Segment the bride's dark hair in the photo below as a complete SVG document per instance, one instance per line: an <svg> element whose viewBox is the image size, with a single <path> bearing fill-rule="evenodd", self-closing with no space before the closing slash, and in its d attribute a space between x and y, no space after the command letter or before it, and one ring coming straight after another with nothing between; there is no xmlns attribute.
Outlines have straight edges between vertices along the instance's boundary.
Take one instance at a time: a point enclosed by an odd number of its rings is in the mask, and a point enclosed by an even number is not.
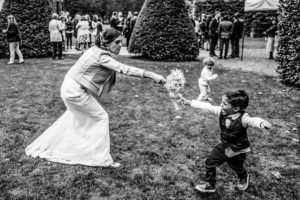
<svg viewBox="0 0 300 200"><path fill-rule="evenodd" d="M105 30L102 35L100 34L98 34L95 41L95 45L100 48L105 50L109 50L108 49L109 44L115 40L115 39L121 35L121 32L113 28L109 28Z"/></svg>

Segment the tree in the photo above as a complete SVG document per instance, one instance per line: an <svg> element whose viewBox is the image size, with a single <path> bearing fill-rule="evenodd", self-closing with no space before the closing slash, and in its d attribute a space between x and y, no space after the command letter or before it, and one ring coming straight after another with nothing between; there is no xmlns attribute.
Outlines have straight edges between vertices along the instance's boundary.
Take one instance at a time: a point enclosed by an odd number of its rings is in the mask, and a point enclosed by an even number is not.
<svg viewBox="0 0 300 200"><path fill-rule="evenodd" d="M300 5L299 0L280 0L279 11L278 9L280 19L279 24L279 36L280 40L279 41L277 61L279 62L278 71L281 77L282 82L300 87L300 36L299 38L300 32L300 28L299 24L300 18L300 14L299 9Z"/></svg>
<svg viewBox="0 0 300 200"><path fill-rule="evenodd" d="M184 0L146 0L143 6L136 23L130 40L129 48L129 52L134 53L140 53L147 58L157 60L178 61L193 60L199 55L199 49L195 32L191 20L188 15Z"/></svg>
<svg viewBox="0 0 300 200"><path fill-rule="evenodd" d="M84 14L96 14L102 17L107 17L111 16L112 12L115 11L120 11L124 13L125 15L128 11L132 11L132 12L140 10L144 2L144 0L65 0L64 2L64 6L65 10L70 12L72 16L73 15L77 13Z"/></svg>
<svg viewBox="0 0 300 200"><path fill-rule="evenodd" d="M1 30L6 29L7 23L7 16L11 14L15 16L18 24L21 36L21 45L20 47L24 57L43 57L50 56L52 52L51 48L50 37L48 29L48 24L51 19L52 8L48 0L5 0L3 7L0 13L0 24L2 25ZM9 55L8 46L6 40L6 34L0 34L0 57L6 57Z"/></svg>

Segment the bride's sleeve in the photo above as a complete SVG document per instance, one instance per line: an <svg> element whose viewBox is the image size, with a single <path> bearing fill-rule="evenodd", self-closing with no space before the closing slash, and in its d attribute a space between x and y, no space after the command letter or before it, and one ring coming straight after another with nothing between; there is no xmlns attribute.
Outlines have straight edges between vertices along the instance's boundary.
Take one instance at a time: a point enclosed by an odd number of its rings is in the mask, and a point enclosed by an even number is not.
<svg viewBox="0 0 300 200"><path fill-rule="evenodd" d="M99 61L102 66L108 68L112 70L129 76L133 76L137 77L144 78L144 76L145 70L141 69L131 66L123 64L117 61L110 56L105 54L100 56Z"/></svg>

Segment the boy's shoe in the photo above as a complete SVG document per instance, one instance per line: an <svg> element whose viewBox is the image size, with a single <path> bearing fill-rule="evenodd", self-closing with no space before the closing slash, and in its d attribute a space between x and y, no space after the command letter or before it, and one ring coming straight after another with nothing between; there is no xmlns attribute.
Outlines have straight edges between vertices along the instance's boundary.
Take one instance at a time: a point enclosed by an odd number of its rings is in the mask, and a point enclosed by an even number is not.
<svg viewBox="0 0 300 200"><path fill-rule="evenodd" d="M10 61L6 64L11 65L15 63L12 61Z"/></svg>
<svg viewBox="0 0 300 200"><path fill-rule="evenodd" d="M248 176L244 179L239 179L238 186L237 184L238 189L243 191L247 189L249 184L249 174L246 175Z"/></svg>
<svg viewBox="0 0 300 200"><path fill-rule="evenodd" d="M200 184L195 186L195 189L201 192L208 193L214 193L216 190L215 186L212 186L210 183L206 182L207 183Z"/></svg>
<svg viewBox="0 0 300 200"><path fill-rule="evenodd" d="M21 64L25 62L24 60L19 60L19 62L17 63Z"/></svg>
<svg viewBox="0 0 300 200"><path fill-rule="evenodd" d="M117 168L121 166L121 164L116 162L114 162L108 166L112 168Z"/></svg>

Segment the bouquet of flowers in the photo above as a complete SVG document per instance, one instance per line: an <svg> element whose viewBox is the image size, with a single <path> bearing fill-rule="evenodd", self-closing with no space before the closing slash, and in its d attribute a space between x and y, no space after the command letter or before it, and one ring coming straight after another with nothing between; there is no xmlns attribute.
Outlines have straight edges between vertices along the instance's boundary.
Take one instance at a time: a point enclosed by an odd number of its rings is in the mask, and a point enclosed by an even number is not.
<svg viewBox="0 0 300 200"><path fill-rule="evenodd" d="M171 98L175 108L175 110L179 110L180 109L180 105L178 102L182 96L179 92L182 88L183 90L186 81L183 73L181 70L175 69L176 70L171 70L171 74L166 77L166 82L164 86L167 90Z"/></svg>

